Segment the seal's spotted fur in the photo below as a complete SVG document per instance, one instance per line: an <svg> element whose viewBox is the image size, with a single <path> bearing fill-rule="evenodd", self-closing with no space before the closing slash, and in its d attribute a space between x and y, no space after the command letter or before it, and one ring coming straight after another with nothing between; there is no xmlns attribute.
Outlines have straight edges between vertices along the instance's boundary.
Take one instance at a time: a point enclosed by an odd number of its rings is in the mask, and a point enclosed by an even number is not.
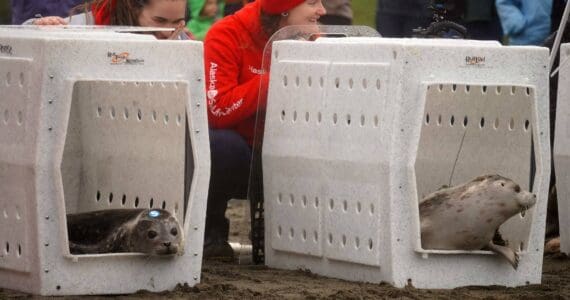
<svg viewBox="0 0 570 300"><path fill-rule="evenodd" d="M159 209L112 209L91 212L67 215L67 222L70 252L74 254L130 252L139 252L151 255L166 255L175 254L181 251L183 234L180 226L175 217L165 210Z"/></svg>
<svg viewBox="0 0 570 300"><path fill-rule="evenodd" d="M421 227L421 240L423 249L444 250L480 250L486 248L504 256L512 265L516 269L518 265L518 255L510 248L494 244L492 240L495 233L499 226L511 217L535 204L536 200L535 195L521 189L519 185L507 178L497 175L487 175L477 177L471 181L458 186L443 189L426 196L419 204Z"/></svg>

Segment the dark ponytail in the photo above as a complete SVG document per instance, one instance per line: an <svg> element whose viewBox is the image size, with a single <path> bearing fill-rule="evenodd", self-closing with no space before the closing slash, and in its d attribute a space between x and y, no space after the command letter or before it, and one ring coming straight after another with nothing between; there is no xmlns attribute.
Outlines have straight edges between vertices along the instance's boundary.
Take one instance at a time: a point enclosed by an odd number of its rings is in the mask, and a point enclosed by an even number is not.
<svg viewBox="0 0 570 300"><path fill-rule="evenodd" d="M280 23L283 17L279 14L275 15L276 14L268 14L261 10L260 16L260 20L262 28L265 34L269 37L270 37L276 32L279 30Z"/></svg>

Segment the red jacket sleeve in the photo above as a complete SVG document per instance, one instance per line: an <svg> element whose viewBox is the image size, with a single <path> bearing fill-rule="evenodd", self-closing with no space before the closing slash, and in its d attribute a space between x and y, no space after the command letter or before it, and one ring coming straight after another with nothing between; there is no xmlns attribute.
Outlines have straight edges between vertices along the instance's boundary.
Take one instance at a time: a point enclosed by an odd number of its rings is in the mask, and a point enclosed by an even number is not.
<svg viewBox="0 0 570 300"><path fill-rule="evenodd" d="M206 38L204 46L204 54L206 77L206 91L208 106L208 115L209 123L211 128L233 128L241 122L251 117L256 113L258 102L259 87L261 80L261 75L254 76L248 80L243 82L239 82L241 67L244 64L242 54L237 37L224 28L215 32L210 32Z"/></svg>

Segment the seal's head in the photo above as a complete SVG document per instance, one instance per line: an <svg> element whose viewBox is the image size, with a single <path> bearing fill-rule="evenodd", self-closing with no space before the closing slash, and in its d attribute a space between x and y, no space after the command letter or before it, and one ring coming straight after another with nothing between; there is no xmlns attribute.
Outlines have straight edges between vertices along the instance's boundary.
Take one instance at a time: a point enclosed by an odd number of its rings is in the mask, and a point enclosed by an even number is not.
<svg viewBox="0 0 570 300"><path fill-rule="evenodd" d="M130 245L132 252L140 252L152 255L168 255L177 254L182 248L183 233L178 221L168 211L160 209L154 209L150 210L145 210L140 216L136 223L131 236Z"/></svg>
<svg viewBox="0 0 570 300"><path fill-rule="evenodd" d="M488 197L482 198L488 200L490 205L494 205L498 204L502 214L509 217L519 212L524 213L529 208L533 206L536 202L536 195L522 189L518 184L511 180L500 175L493 174L495 175L487 175L478 177L473 180L473 184L469 189L477 190L479 192Z"/></svg>

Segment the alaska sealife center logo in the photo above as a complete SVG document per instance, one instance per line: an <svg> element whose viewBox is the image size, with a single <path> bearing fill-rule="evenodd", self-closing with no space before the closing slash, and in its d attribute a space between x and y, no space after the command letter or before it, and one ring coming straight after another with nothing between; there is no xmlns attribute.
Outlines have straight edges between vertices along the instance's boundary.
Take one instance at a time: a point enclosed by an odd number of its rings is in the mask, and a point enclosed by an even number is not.
<svg viewBox="0 0 570 300"><path fill-rule="evenodd" d="M130 53L128 52L122 52L118 53L114 52L108 52L106 57L110 58L110 64L113 65L140 65L144 64L144 59L138 58L130 58Z"/></svg>

